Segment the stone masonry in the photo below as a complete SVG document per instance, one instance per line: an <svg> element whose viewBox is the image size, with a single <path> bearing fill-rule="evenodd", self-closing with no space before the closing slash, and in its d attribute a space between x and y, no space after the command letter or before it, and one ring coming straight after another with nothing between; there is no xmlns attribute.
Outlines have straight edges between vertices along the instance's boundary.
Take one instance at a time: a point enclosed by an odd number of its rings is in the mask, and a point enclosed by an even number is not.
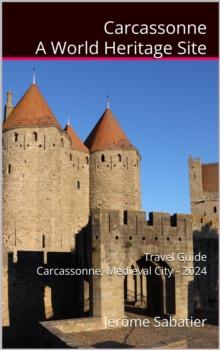
<svg viewBox="0 0 220 350"><path fill-rule="evenodd" d="M208 273L206 278L203 276L196 276L194 282L194 308L196 314L203 315L212 315L211 320L217 322L218 314L218 230L218 217L219 213L218 194L219 177L218 163L202 164L199 158L194 159L190 157L188 162L189 166L190 190L191 209L193 221L193 245L195 254L201 252L207 256L206 268ZM198 262L195 267L199 266Z"/></svg>
<svg viewBox="0 0 220 350"><path fill-rule="evenodd" d="M192 268L192 262L181 263L177 258L167 264L162 261L154 262L154 255L164 256L173 253L176 257L179 252L186 254L192 254L192 224L190 216L184 215L176 215L171 218L169 214L163 213L151 213L149 221L146 221L144 212L127 211L127 222L120 226L120 220L119 211L112 211L96 209L92 211L92 252L93 267L97 268L101 267L104 271L108 268L123 268L130 267L138 260L143 259L143 265L147 265L144 255L149 254L152 259L151 265L173 269L173 280L162 274L162 289L161 298L162 308L161 312L163 315L170 314L177 318L185 318L194 311L190 305L190 284L192 276L183 276L184 268ZM113 318L122 318L124 313L124 279L120 276L110 276L106 274L102 277L95 277L93 283L94 293L93 306L94 316ZM153 300L152 295L148 295L148 307L149 309ZM172 299L176 301L173 304Z"/></svg>
<svg viewBox="0 0 220 350"><path fill-rule="evenodd" d="M193 216L193 229L200 229L204 224L208 224L216 229L218 226L218 163L206 164L201 164L200 159L194 159L190 157L188 162L189 166L190 192L191 211Z"/></svg>
<svg viewBox="0 0 220 350"><path fill-rule="evenodd" d="M145 309L149 314L164 316L171 315L175 318L186 318L195 312L195 297L199 297L204 309L211 297L216 302L216 295L209 286L216 288L216 274L210 272L211 284L205 280L196 282L190 272L194 266L192 260L180 261L177 257L179 253L189 256L202 250L203 239L198 241L203 232L210 237L210 229L217 229L218 197L218 190L213 184L213 171L204 167L199 160L189 160L192 215L160 213L152 212L147 219L146 214L141 209L140 170L141 157L137 148L129 141L109 107L105 111L84 143L80 140L69 123L63 130L37 86L34 82L14 108L12 101L12 93L8 92L3 127L3 240L4 244L3 265L3 324L12 334L10 339L17 339L22 334L31 334L37 323L49 319L58 320L61 328L74 328L81 332L86 327L92 330L102 327L105 318L123 318L126 302ZM35 273L38 266L49 267L94 268L103 270L103 276L40 277ZM147 276L111 275L105 271L112 269L151 269L151 275ZM165 256L173 254L174 259L168 262ZM216 250L213 262L216 268ZM165 271L172 272L169 279ZM162 272L159 276L155 273L158 269ZM209 170L212 174L209 182ZM197 234L196 242L193 234ZM209 224L208 230L204 224Z"/></svg>
<svg viewBox="0 0 220 350"><path fill-rule="evenodd" d="M45 128L31 127L33 128L16 128L4 132L3 139L4 160L3 165L3 177L4 181L3 206L4 217L3 225L5 245L12 251L27 250L38 251L42 249L46 251L71 251L75 245L74 234L88 223L89 205L89 158L87 154L76 150L71 150L70 141L66 134L55 127Z"/></svg>

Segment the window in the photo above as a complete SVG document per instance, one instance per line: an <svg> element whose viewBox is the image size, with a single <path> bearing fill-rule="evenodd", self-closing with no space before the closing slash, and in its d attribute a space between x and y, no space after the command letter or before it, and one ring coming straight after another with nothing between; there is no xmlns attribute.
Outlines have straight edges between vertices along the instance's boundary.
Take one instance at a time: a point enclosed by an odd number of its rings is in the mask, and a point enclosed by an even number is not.
<svg viewBox="0 0 220 350"><path fill-rule="evenodd" d="M37 141L38 137L38 136L37 132L33 132L33 140L36 141Z"/></svg>
<svg viewBox="0 0 220 350"><path fill-rule="evenodd" d="M118 161L121 162L122 158L122 157L119 153L118 155Z"/></svg>
<svg viewBox="0 0 220 350"><path fill-rule="evenodd" d="M105 162L105 155L103 153L101 156L101 162Z"/></svg>
<svg viewBox="0 0 220 350"><path fill-rule="evenodd" d="M17 142L18 140L18 133L14 133L14 142Z"/></svg>
<svg viewBox="0 0 220 350"><path fill-rule="evenodd" d="M89 164L89 157L87 155L85 159L86 159L86 164Z"/></svg>
<svg viewBox="0 0 220 350"><path fill-rule="evenodd" d="M77 189L80 189L80 181L77 181Z"/></svg>
<svg viewBox="0 0 220 350"><path fill-rule="evenodd" d="M65 139L61 138L61 146L63 149L64 145L64 140Z"/></svg>
<svg viewBox="0 0 220 350"><path fill-rule="evenodd" d="M128 223L128 212L126 211L124 211L124 224L127 225Z"/></svg>
<svg viewBox="0 0 220 350"><path fill-rule="evenodd" d="M45 248L45 235L43 235L42 238L42 248Z"/></svg>
<svg viewBox="0 0 220 350"><path fill-rule="evenodd" d="M201 225L203 223L203 219L201 217Z"/></svg>
<svg viewBox="0 0 220 350"><path fill-rule="evenodd" d="M8 174L12 173L11 172L12 167L10 163L8 166Z"/></svg>
<svg viewBox="0 0 220 350"><path fill-rule="evenodd" d="M72 161L72 154L70 152L70 161Z"/></svg>
<svg viewBox="0 0 220 350"><path fill-rule="evenodd" d="M214 213L217 213L217 208L218 207L214 206Z"/></svg>

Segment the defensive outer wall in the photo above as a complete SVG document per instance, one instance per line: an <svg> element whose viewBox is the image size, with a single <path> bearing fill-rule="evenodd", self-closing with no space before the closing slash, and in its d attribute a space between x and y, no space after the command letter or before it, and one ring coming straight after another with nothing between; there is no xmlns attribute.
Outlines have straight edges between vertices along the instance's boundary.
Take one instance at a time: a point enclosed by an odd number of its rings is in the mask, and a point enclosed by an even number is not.
<svg viewBox="0 0 220 350"><path fill-rule="evenodd" d="M162 273L162 306L164 315L172 315L173 318L182 319L189 317L193 313L192 282L193 277L189 275L183 276L184 270L188 270L193 267L193 261L182 262L176 258L179 252L185 255L191 256L193 251L192 242L192 223L190 215L182 215L176 214L172 216L166 213L150 213L149 217L149 221L146 221L145 212L135 211L127 211L125 218L125 223L121 224L120 212L116 210L92 209L90 224L86 230L78 234L76 247L85 248L78 251L79 266L84 267L93 267L93 269L100 269L102 272L101 276L95 274L89 282L90 292L93 310L91 314L93 317L59 321L43 322L44 326L49 329L53 328L60 331L65 332L89 330L101 329L105 324L106 319L122 319L125 313L124 308L124 284L125 276L122 274L109 274L108 270L112 268L119 269L124 269L138 261L143 263L138 268L149 267L148 263L145 264L146 253L152 258L150 263L153 267L158 266L163 269L165 267L173 271L171 278L169 278ZM153 257L159 255L162 257L169 255L176 257L171 262L167 263L165 259L157 262ZM148 296L149 304L151 304L152 294Z"/></svg>

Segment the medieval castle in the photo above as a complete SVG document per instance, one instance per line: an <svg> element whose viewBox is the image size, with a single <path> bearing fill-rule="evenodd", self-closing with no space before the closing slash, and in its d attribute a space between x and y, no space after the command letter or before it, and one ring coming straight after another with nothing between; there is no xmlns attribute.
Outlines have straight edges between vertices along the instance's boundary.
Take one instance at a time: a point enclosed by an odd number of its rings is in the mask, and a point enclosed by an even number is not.
<svg viewBox="0 0 220 350"><path fill-rule="evenodd" d="M84 143L79 138L70 125L62 128L34 82L14 108L12 101L12 93L8 91L3 127L3 321L6 329L13 329L13 336L18 340L22 329L31 329L30 325L46 320L64 320L57 327L71 327L76 331L83 330L83 325L87 319L86 329L99 329L104 317L119 318L123 316L125 305L128 304L143 308L150 314L163 315L172 315L176 318L184 318L197 313L212 313L217 311L217 279L218 259L217 228L218 206L218 164L201 164L200 160L189 158L191 215L152 212L147 219L145 212L141 211L140 174L141 157L137 149L129 140L121 128L111 109L107 108ZM106 273L101 276L37 276L36 271L37 266L90 267L105 269L111 267L138 269L151 266L153 273L149 276L110 276ZM193 259L167 261L156 257L179 253L188 256L199 253L207 254L207 262L198 262L198 268L207 267L207 276L190 273L197 266ZM171 279L162 273L159 277L154 270L158 268L173 271ZM72 319L72 323L65 323L65 319ZM147 253L151 259L145 259ZM91 316L89 320L84 316Z"/></svg>

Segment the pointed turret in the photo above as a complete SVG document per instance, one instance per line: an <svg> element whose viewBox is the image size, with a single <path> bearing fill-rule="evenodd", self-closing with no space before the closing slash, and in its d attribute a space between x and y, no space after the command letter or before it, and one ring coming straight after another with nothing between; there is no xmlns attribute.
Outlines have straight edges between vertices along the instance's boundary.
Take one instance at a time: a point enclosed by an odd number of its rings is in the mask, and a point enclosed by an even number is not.
<svg viewBox="0 0 220 350"><path fill-rule="evenodd" d="M47 103L36 84L32 83L24 95L17 104L13 110L3 124L3 130L9 129L17 127L23 127L46 126L57 126L60 130L60 126L56 118Z"/></svg>
<svg viewBox="0 0 220 350"><path fill-rule="evenodd" d="M90 151L90 203L91 209L98 208L118 210L122 213L127 210L140 210L141 205L140 196L140 179L139 174L140 156L138 151L129 140L109 107L109 99L108 101L107 108L85 142Z"/></svg>
<svg viewBox="0 0 220 350"><path fill-rule="evenodd" d="M8 91L7 94L7 99L4 111L4 121L6 120L12 111L13 110L13 106L12 99L13 93L10 91Z"/></svg>
<svg viewBox="0 0 220 350"><path fill-rule="evenodd" d="M88 149L79 138L71 126L72 125L67 124L64 130L69 137L71 141L71 147L74 151L75 150L82 152L87 153L90 151Z"/></svg>
<svg viewBox="0 0 220 350"><path fill-rule="evenodd" d="M10 114L3 125L3 205L4 215L3 224L4 240L9 251L27 250L44 252L44 262L46 263L47 252L71 252L75 246L74 235L87 225L89 217L89 172L90 162L88 150L69 125L63 130L38 88L36 84L35 71L33 71L33 80L32 84ZM12 104L8 95L8 107Z"/></svg>
<svg viewBox="0 0 220 350"><path fill-rule="evenodd" d="M105 150L121 149L125 149L134 148L134 147L129 140L120 126L119 123L113 114L111 109L107 108L90 134L85 141L85 145L89 148L91 152Z"/></svg>

